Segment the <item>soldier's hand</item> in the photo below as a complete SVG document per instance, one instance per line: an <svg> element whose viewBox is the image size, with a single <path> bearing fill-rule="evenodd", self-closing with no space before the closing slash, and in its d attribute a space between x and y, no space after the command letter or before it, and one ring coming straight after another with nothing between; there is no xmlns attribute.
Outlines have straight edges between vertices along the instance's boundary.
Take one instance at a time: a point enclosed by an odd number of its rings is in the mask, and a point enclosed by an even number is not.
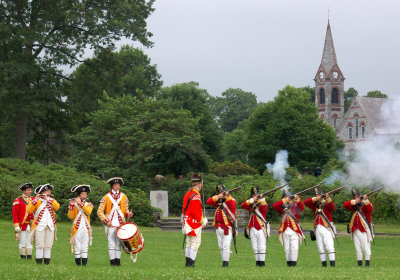
<svg viewBox="0 0 400 280"><path fill-rule="evenodd" d="M111 221L108 221L106 225L108 226L106 227L111 227L112 225Z"/></svg>
<svg viewBox="0 0 400 280"><path fill-rule="evenodd" d="M325 194L325 198L327 199L331 196L328 194L329 193Z"/></svg>
<svg viewBox="0 0 400 280"><path fill-rule="evenodd" d="M367 194L366 196L365 194L363 197L364 200L367 200L368 198Z"/></svg>
<svg viewBox="0 0 400 280"><path fill-rule="evenodd" d="M127 214L127 218L130 219L133 215L132 211L129 211Z"/></svg>
<svg viewBox="0 0 400 280"><path fill-rule="evenodd" d="M81 200L78 196L75 200L77 204L80 204L81 202Z"/></svg>
<svg viewBox="0 0 400 280"><path fill-rule="evenodd" d="M18 226L20 225L17 226L14 228L16 233L20 233L21 232L21 228Z"/></svg>
<svg viewBox="0 0 400 280"><path fill-rule="evenodd" d="M299 200L299 197L296 193L294 196L294 200Z"/></svg>

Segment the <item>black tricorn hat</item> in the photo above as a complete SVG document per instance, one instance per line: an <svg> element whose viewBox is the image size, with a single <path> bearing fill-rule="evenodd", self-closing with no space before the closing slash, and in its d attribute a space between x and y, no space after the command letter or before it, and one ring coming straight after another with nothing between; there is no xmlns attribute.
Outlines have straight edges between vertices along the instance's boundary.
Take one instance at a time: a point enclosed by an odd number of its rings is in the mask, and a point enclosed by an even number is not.
<svg viewBox="0 0 400 280"><path fill-rule="evenodd" d="M202 180L202 175L199 173L193 173L191 177L191 182L201 182Z"/></svg>
<svg viewBox="0 0 400 280"><path fill-rule="evenodd" d="M216 191L219 193L226 192L227 190L227 188L222 184L220 184L216 186Z"/></svg>
<svg viewBox="0 0 400 280"><path fill-rule="evenodd" d="M282 198L286 197L287 196L291 196L292 194L289 190L289 189L284 188L282 191Z"/></svg>
<svg viewBox="0 0 400 280"><path fill-rule="evenodd" d="M324 194L323 190L318 187L316 187L315 190L315 194L318 195L323 195Z"/></svg>
<svg viewBox="0 0 400 280"><path fill-rule="evenodd" d="M257 186L255 186L251 188L251 196L258 195L259 193L259 187Z"/></svg>
<svg viewBox="0 0 400 280"><path fill-rule="evenodd" d="M54 188L51 184L47 183L48 184L40 185L35 189L35 193L38 194L39 194L45 191L49 190L53 190Z"/></svg>
<svg viewBox="0 0 400 280"><path fill-rule="evenodd" d="M22 184L19 188L22 192L23 191L29 188L33 188L34 187L32 183L26 183Z"/></svg>
<svg viewBox="0 0 400 280"><path fill-rule="evenodd" d="M112 187L113 184L117 184L117 183L121 185L125 184L124 183L123 179L120 177L114 177L107 180L108 185L109 183Z"/></svg>
<svg viewBox="0 0 400 280"><path fill-rule="evenodd" d="M71 192L74 192L80 194L78 193L85 192L90 193L91 190L90 185L78 185L71 188Z"/></svg>
<svg viewBox="0 0 400 280"><path fill-rule="evenodd" d="M361 195L360 191L356 188L355 187L352 191L353 198L355 196L361 196Z"/></svg>

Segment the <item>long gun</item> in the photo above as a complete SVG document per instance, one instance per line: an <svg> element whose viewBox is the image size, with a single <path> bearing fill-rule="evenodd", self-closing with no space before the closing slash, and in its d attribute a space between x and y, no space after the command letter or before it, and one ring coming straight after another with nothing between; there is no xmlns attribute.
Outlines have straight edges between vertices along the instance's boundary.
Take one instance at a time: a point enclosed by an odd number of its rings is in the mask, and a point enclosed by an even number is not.
<svg viewBox="0 0 400 280"><path fill-rule="evenodd" d="M282 185L273 189L263 193L258 196L261 196L262 194L263 197L271 193L273 193L282 188L286 186L287 186L287 184L283 184L285 185Z"/></svg>
<svg viewBox="0 0 400 280"><path fill-rule="evenodd" d="M369 196L377 192L382 190L383 189L384 189L383 185L382 187L380 187L366 194L368 196Z"/></svg>
<svg viewBox="0 0 400 280"><path fill-rule="evenodd" d="M293 195L300 195L309 191L319 186L325 182L323 181L322 181L316 185L313 186L303 190Z"/></svg>
<svg viewBox="0 0 400 280"><path fill-rule="evenodd" d="M230 194L237 191L241 189L245 184L242 184L241 186L234 188L223 193L229 193Z"/></svg>
<svg viewBox="0 0 400 280"><path fill-rule="evenodd" d="M340 187L336 189L330 191L324 194L324 197L328 196L326 195L331 195L335 194L344 189L349 185L345 185L345 186Z"/></svg>

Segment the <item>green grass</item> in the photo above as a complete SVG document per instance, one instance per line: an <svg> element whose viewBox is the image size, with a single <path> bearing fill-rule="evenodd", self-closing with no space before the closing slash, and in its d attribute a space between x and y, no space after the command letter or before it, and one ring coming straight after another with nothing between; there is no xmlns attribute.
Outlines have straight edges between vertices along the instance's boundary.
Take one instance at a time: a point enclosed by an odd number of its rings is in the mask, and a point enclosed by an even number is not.
<svg viewBox="0 0 400 280"><path fill-rule="evenodd" d="M13 229L10 221L0 221L0 238L3 251L0 255L0 279L41 279L45 278L56 279L210 279L257 279L261 278L278 279L286 279L291 278L302 279L399 279L400 270L398 262L399 258L400 237L394 237L378 236L372 248L371 267L356 267L354 244L349 237L339 237L340 246L336 245L337 257L337 267L323 269L320 263L315 242L311 242L307 236L307 247L303 244L300 249L297 268L287 268L282 245L278 242L278 235L273 235L267 245L266 267L262 268L256 267L250 241L244 238L243 234L238 235L238 255L232 254L230 263L228 268L221 268L221 258L218 250L216 237L214 233L204 233L195 268L184 268L185 257L181 255L182 236L181 232L162 232L157 228L140 228L145 240L145 247L138 257L137 263L133 264L125 253L122 257L121 267L111 267L109 264L106 238L102 227L95 227L93 245L89 250L89 262L87 267L77 267L74 263L74 257L69 251L68 239L69 235L69 224L62 223L58 225L58 239L53 245L51 266L37 265L34 261L20 260L17 246L17 242L13 240Z"/></svg>

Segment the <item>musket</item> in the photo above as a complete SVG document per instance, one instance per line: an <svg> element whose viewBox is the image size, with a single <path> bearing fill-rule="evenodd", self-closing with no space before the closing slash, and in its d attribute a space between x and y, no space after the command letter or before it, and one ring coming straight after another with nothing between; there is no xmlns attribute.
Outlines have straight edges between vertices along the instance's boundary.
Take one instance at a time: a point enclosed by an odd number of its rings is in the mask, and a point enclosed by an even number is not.
<svg viewBox="0 0 400 280"><path fill-rule="evenodd" d="M287 182L286 184L280 186L268 191L261 194L259 195L265 196L271 193L273 193L278 190L286 186L287 186Z"/></svg>
<svg viewBox="0 0 400 280"><path fill-rule="evenodd" d="M319 186L325 182L323 181L322 181L316 185L313 186L303 190L299 192L294 194L295 195L300 195L309 191Z"/></svg>
<svg viewBox="0 0 400 280"><path fill-rule="evenodd" d="M323 196L326 197L326 195L331 195L335 194L344 189L349 185L347 183L347 185L340 187L336 189L330 191L324 194Z"/></svg>
<svg viewBox="0 0 400 280"><path fill-rule="evenodd" d="M241 186L234 188L230 190L223 192L225 193L229 193L230 194L237 191L242 188L245 184L242 184Z"/></svg>
<svg viewBox="0 0 400 280"><path fill-rule="evenodd" d="M368 196L369 196L377 192L382 190L383 189L384 189L383 185L382 187L380 187L366 194Z"/></svg>

